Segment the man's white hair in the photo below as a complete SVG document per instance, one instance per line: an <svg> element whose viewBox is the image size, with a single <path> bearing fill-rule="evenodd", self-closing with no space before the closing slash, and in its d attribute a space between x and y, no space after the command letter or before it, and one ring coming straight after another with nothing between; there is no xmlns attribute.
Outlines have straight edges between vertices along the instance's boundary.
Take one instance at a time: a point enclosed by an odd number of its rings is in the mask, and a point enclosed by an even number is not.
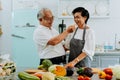
<svg viewBox="0 0 120 80"><path fill-rule="evenodd" d="M44 12L50 10L49 8L43 8L38 12L37 17L38 20L43 17L44 17Z"/></svg>

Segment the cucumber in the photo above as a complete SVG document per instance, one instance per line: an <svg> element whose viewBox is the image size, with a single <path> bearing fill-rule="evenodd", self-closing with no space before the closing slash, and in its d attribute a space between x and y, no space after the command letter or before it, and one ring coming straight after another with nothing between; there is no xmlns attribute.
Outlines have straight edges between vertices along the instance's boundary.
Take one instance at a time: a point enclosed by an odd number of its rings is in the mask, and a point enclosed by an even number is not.
<svg viewBox="0 0 120 80"><path fill-rule="evenodd" d="M55 80L71 80L69 77L57 76L56 75Z"/></svg>
<svg viewBox="0 0 120 80"><path fill-rule="evenodd" d="M37 77L32 75L25 72L20 72L19 71L18 76L21 80L39 80L41 79Z"/></svg>

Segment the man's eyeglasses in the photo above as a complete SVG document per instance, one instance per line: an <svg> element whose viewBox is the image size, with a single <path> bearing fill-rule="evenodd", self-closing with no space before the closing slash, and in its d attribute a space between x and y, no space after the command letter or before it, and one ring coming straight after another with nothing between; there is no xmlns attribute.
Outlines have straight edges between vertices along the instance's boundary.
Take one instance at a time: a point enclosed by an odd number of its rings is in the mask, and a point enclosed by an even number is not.
<svg viewBox="0 0 120 80"><path fill-rule="evenodd" d="M52 21L54 18L54 16L50 17L43 17L44 20L48 21Z"/></svg>

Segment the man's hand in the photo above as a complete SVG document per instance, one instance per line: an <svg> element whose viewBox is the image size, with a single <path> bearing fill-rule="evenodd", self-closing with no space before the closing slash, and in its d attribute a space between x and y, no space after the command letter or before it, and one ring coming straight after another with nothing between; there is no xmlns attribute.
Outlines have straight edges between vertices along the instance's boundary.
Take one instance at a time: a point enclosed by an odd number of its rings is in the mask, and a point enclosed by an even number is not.
<svg viewBox="0 0 120 80"><path fill-rule="evenodd" d="M72 33L75 29L75 25L70 25L67 29L68 34L69 33Z"/></svg>

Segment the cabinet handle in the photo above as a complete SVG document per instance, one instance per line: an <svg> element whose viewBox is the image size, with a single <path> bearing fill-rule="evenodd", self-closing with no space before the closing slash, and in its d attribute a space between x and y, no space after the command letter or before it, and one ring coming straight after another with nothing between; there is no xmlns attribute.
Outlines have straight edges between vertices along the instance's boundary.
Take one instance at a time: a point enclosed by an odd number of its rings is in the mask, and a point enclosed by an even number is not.
<svg viewBox="0 0 120 80"><path fill-rule="evenodd" d="M93 58L93 61L96 61L96 58Z"/></svg>
<svg viewBox="0 0 120 80"><path fill-rule="evenodd" d="M18 38L25 39L25 37L13 34L10 36Z"/></svg>

